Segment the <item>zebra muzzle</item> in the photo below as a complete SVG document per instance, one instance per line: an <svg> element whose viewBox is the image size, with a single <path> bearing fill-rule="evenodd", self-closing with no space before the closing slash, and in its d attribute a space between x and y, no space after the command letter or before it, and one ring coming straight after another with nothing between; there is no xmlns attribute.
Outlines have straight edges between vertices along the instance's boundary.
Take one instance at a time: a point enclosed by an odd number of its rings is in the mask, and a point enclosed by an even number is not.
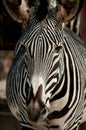
<svg viewBox="0 0 86 130"><path fill-rule="evenodd" d="M49 112L48 107L47 109L46 104L45 106L43 102L39 102L38 100L33 101L32 99L30 103L28 106L28 111L27 109L29 119L34 122L43 121L46 119Z"/></svg>

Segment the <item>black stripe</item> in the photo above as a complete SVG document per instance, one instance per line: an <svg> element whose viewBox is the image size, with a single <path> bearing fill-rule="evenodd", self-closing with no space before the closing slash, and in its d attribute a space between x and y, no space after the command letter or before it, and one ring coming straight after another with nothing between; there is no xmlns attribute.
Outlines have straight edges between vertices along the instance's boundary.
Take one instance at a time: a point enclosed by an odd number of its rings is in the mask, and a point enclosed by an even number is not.
<svg viewBox="0 0 86 130"><path fill-rule="evenodd" d="M67 114L69 110L69 108L65 107L63 110L59 111L55 111L49 114L48 117L49 120L60 118Z"/></svg>
<svg viewBox="0 0 86 130"><path fill-rule="evenodd" d="M61 91L53 97L51 97L50 102L54 101L61 98L66 94L67 88L67 82L65 80L65 83ZM63 74L62 77L60 81L56 86L52 92L52 95L58 90L62 83L64 76ZM65 79L67 79L67 72L65 70ZM64 65L66 64L65 62Z"/></svg>
<svg viewBox="0 0 86 130"><path fill-rule="evenodd" d="M59 128L59 126L57 125L50 125L50 128Z"/></svg>

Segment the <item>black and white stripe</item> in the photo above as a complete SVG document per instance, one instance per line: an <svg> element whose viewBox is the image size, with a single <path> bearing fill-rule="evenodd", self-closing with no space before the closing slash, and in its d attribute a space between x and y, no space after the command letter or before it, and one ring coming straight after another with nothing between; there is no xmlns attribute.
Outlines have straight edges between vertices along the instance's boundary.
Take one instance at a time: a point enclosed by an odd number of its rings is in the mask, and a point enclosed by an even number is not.
<svg viewBox="0 0 86 130"><path fill-rule="evenodd" d="M64 28L63 30L59 27L58 23L50 13L44 20L40 21L35 17L30 20L29 25L26 31L23 35L18 42L16 47L14 61L9 72L7 80L7 88L6 92L9 106L13 114L17 117L20 122L21 126L30 129L37 130L41 130L43 126L44 130L48 130L51 128L55 129L68 130L78 130L79 125L81 121L83 112L85 107L86 87L86 48L82 45L80 39L68 29ZM45 117L41 113L41 107L45 107L48 108L48 114L45 119L47 119L41 123L41 128L40 127L39 123L36 122ZM37 97L37 110L40 110L37 119L35 114L36 113L36 109L32 112L34 107L34 103L32 104L33 98L35 101ZM40 93L38 93L41 92L41 96ZM41 100L39 98L40 96Z"/></svg>

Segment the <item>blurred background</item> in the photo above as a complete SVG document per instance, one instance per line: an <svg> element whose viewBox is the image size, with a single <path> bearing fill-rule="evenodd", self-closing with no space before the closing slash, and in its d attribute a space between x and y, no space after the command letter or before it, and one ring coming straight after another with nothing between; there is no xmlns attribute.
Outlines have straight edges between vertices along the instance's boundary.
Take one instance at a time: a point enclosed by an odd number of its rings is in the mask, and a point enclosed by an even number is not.
<svg viewBox="0 0 86 130"><path fill-rule="evenodd" d="M17 23L8 18L3 12L3 11L0 7L0 130L19 130L20 128L19 123L12 115L7 105L6 98L5 90L6 88L6 80L9 69L11 64L14 57L14 54L15 46L18 40L21 35L21 31L22 29L21 25L20 25Z"/></svg>

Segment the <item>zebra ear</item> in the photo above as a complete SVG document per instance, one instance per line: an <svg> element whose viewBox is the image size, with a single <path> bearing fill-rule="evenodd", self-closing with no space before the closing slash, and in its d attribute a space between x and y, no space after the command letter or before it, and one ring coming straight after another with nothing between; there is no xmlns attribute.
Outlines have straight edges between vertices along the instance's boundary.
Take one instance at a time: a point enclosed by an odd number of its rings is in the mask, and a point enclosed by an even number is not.
<svg viewBox="0 0 86 130"><path fill-rule="evenodd" d="M78 15L81 9L83 0L59 0L59 3L56 8L57 8L57 14L56 15L57 15L57 17L58 17L58 14L60 14L60 18L59 18L62 24L63 22L65 23L65 22L68 22L69 20L73 19L75 16ZM58 6L59 6L59 9L58 9ZM58 19L58 18L57 18Z"/></svg>
<svg viewBox="0 0 86 130"><path fill-rule="evenodd" d="M30 16L30 10L29 3L25 0L1 0L1 3L3 7L1 8L4 9L4 13L15 21L21 24L24 24L22 23L27 22Z"/></svg>

